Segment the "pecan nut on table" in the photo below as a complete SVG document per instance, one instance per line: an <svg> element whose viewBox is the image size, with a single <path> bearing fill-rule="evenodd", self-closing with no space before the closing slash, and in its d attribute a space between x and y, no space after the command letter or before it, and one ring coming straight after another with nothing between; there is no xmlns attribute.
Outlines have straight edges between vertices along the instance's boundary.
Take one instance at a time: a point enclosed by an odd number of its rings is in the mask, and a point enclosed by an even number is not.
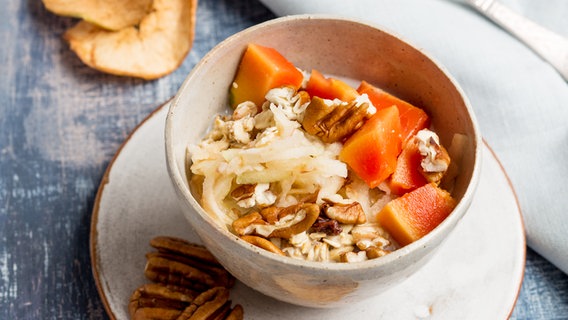
<svg viewBox="0 0 568 320"><path fill-rule="evenodd" d="M147 262L144 274L152 283L145 284L135 290L130 299L128 307L132 319L141 320L147 319L162 320L220 320L225 319L236 320L243 319L243 308L238 304L232 307L229 298L229 289L233 286L235 281L234 277L225 270L205 247L176 238L160 236L151 240L150 245L158 250L146 254Z"/></svg>

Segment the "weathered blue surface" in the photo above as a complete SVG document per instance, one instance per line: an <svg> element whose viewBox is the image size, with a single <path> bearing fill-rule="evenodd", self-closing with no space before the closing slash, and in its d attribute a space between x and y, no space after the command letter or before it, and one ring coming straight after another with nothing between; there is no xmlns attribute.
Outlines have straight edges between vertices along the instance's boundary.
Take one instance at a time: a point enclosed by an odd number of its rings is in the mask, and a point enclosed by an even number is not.
<svg viewBox="0 0 568 320"><path fill-rule="evenodd" d="M196 36L193 48L182 66L172 74L155 81L145 81L102 74L83 65L60 37L64 31L75 23L74 19L58 17L46 11L38 0L17 1L3 0L0 11L0 319L105 319L106 315L94 283L89 259L89 236L91 212L98 185L106 167L124 139L149 112L174 95L186 75L200 58L216 44L228 36L249 26L274 16L257 1L204 0L199 3ZM518 302L512 317L516 319L568 319L568 277L529 249L527 258L526 275Z"/></svg>

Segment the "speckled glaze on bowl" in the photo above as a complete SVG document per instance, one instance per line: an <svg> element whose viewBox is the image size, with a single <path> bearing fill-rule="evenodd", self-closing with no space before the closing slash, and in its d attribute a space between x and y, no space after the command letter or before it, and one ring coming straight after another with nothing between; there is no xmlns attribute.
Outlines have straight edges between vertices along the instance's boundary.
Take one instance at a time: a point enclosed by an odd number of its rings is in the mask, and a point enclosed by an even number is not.
<svg viewBox="0 0 568 320"><path fill-rule="evenodd" d="M210 51L188 76L172 103L167 115L165 136L167 168L186 218L210 250L231 273L248 286L274 298L294 304L312 307L334 307L348 304L376 294L388 294L387 289L401 282L425 264L467 211L479 179L481 140L472 110L460 87L443 68L422 52L396 36L372 25L338 17L301 15L276 19L247 29L225 40ZM189 143L196 143L204 137L216 114L226 112L228 107L228 91L241 57L248 43L256 43L275 48L297 66L306 70L317 69L325 73L358 80L366 80L424 108L430 116L442 143L447 146L455 133L466 134L468 141L460 173L452 194L460 202L447 219L425 237L384 257L359 263L343 264L308 262L279 256L250 245L214 223L191 192L186 177L186 148Z"/></svg>

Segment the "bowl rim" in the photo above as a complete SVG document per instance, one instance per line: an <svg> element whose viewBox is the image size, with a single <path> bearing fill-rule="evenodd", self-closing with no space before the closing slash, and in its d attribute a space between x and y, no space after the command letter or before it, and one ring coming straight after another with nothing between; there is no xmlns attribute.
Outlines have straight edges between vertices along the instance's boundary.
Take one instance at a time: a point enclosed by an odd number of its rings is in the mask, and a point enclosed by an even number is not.
<svg viewBox="0 0 568 320"><path fill-rule="evenodd" d="M444 237L442 230L450 228L463 218L472 200L480 179L482 142L478 123L469 99L457 81L445 67L422 48L416 46L388 28L365 20L327 14L299 14L275 18L250 27L230 36L213 47L193 68L172 100L166 117L165 140L166 164L170 178L178 194L196 211L198 215L223 236L262 258L292 266L316 270L339 271L358 271L379 268L394 261L402 259L427 246L438 237L441 244L449 234ZM219 226L201 206L185 185L183 176L176 162L172 143L173 139L173 119L178 108L183 108L179 104L180 98L194 80L199 69L218 51L223 47L228 46L248 34L257 32L262 29L270 26L297 21L323 21L330 20L354 24L375 29L393 37L416 50L437 67L449 81L462 99L472 126L472 143L474 147L473 168L470 181L462 197L450 215L433 230L423 237L416 241L379 258L359 262L343 263L331 263L301 260L275 254L269 252L244 241L226 229ZM461 212L461 214L454 214L454 212Z"/></svg>

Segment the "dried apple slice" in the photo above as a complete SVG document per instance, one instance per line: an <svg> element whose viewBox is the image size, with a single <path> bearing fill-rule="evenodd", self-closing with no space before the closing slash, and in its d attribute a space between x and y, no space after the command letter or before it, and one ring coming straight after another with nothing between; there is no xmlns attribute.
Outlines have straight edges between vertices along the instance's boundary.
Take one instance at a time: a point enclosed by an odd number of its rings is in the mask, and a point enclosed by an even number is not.
<svg viewBox="0 0 568 320"><path fill-rule="evenodd" d="M45 7L50 11L59 15L80 18L103 28L111 30L117 30L136 25L148 14L152 4L152 0L123 0L119 1L115 0L43 0Z"/></svg>
<svg viewBox="0 0 568 320"><path fill-rule="evenodd" d="M95 69L115 75L138 77L149 80L161 77L172 72L182 63L192 46L195 29L195 19L197 0L154 0L150 9L150 13L143 18L138 26L127 27L118 31L111 31L103 29L83 20L65 32L64 38L69 42L71 48L85 64Z"/></svg>

